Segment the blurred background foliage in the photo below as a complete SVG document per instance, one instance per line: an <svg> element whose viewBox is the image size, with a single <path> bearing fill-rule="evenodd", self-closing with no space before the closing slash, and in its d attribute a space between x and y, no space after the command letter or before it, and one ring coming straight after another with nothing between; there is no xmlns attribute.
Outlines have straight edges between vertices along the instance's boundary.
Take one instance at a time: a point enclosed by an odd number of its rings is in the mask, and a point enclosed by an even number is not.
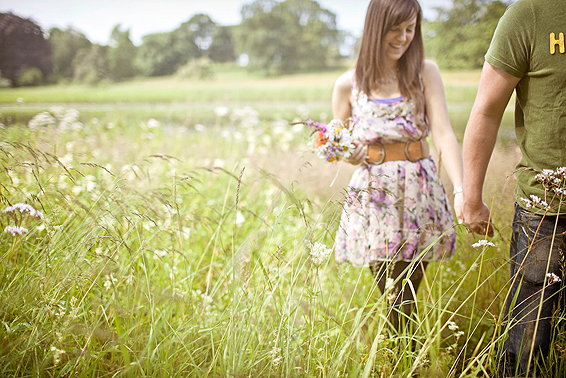
<svg viewBox="0 0 566 378"><path fill-rule="evenodd" d="M215 23L207 14L196 14L172 31L145 35L138 47L132 43L129 30L116 25L111 33L109 45L105 46L91 43L85 35L72 28L63 29L53 28L46 32L32 20L22 18L11 13L0 13L0 72L4 83L13 87L65 82L92 84L121 81L136 77L151 77L177 74L186 75L189 67L199 67L198 72L206 72L205 64L230 63L246 66L249 70L267 76L329 69L347 64L356 56L357 36L337 28L336 15L313 0L256 0L241 7L242 21L239 25L226 26ZM510 2L506 0L454 0L450 7L438 8L435 19L423 22L427 55L445 69L471 69L480 67L498 20ZM199 75L206 79L210 75Z"/></svg>

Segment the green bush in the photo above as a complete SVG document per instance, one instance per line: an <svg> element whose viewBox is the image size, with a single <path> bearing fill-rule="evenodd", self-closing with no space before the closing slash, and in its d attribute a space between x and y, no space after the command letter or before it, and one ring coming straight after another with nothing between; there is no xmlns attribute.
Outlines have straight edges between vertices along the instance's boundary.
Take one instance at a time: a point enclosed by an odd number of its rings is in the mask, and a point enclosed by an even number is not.
<svg viewBox="0 0 566 378"><path fill-rule="evenodd" d="M195 78L200 80L209 79L213 77L213 73L211 67L212 61L206 57L201 58L189 60L184 66L180 67L177 72L177 76L181 78Z"/></svg>
<svg viewBox="0 0 566 378"><path fill-rule="evenodd" d="M42 72L39 68L35 67L31 67L24 70L22 74L18 78L18 84L21 86L35 86L40 85L44 82L44 77Z"/></svg>

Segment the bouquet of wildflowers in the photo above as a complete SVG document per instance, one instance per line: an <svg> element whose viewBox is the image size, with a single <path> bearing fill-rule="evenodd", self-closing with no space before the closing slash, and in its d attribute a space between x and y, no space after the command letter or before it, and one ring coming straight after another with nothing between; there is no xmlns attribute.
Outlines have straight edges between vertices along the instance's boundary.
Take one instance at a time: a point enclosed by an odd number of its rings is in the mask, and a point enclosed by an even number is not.
<svg viewBox="0 0 566 378"><path fill-rule="evenodd" d="M324 124L310 120L304 122L300 122L313 130L311 135L315 134L314 146L314 150L320 158L329 162L333 162L350 157L355 148L352 137L350 125L352 121L349 119L345 122L338 119L333 119L328 124Z"/></svg>

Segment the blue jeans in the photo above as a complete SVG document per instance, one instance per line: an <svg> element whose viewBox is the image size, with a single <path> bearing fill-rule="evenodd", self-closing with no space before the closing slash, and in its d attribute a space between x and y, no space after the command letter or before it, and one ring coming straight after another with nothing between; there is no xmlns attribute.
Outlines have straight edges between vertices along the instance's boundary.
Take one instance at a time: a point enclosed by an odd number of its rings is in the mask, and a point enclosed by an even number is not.
<svg viewBox="0 0 566 378"><path fill-rule="evenodd" d="M499 356L499 374L505 377L519 376L527 372L531 375L549 352L554 328L553 314L558 310L564 310L564 269L564 260L566 249L566 216L544 216L536 215L516 205L510 250L511 289L506 303L505 314L502 331L507 330L508 337ZM546 277L552 273L562 280L556 283Z"/></svg>

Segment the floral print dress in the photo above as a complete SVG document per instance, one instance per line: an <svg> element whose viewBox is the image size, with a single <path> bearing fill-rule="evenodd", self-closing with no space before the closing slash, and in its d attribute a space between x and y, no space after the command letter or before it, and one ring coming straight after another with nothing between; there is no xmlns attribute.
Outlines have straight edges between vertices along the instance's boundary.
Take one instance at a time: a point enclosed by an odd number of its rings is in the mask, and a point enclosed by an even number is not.
<svg viewBox="0 0 566 378"><path fill-rule="evenodd" d="M449 203L438 174L435 163L431 157L414 162L405 160L363 165L355 170L348 187L339 228L336 235L335 246L336 259L340 262L349 262L355 266L368 266L377 261L399 260L410 261L417 259L425 261L438 261L451 258L455 247L455 232ZM371 99L353 84L351 100L353 122L353 137L367 144L378 142L385 144L421 140L429 135L429 127L424 117L413 118L414 103L406 98Z"/></svg>

